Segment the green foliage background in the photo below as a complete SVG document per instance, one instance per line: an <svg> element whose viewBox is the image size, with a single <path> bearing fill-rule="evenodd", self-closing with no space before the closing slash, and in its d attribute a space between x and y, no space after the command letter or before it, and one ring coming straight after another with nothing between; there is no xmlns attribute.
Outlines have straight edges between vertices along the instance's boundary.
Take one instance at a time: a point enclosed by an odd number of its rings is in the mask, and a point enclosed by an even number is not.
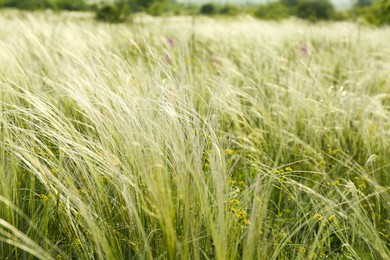
<svg viewBox="0 0 390 260"><path fill-rule="evenodd" d="M143 12L155 16L192 15L200 14L207 15L216 15L229 16L243 14L250 14L260 19L269 20L282 20L294 16L313 22L323 20L354 20L359 19L373 25L380 26L389 24L390 0L379 0L375 1L367 0L359 0L351 10L343 11L336 11L329 0L281 0L277 2L273 2L258 6L252 6L246 7L229 4L223 5L212 3L197 5L180 4L169 0L119 0L112 2L102 2L98 4L89 4L84 0L32 0L28 1L22 0L0 0L0 7L15 8L29 10L49 9L58 10L85 11L94 11L98 20L109 22L123 22L127 20L132 13Z"/></svg>

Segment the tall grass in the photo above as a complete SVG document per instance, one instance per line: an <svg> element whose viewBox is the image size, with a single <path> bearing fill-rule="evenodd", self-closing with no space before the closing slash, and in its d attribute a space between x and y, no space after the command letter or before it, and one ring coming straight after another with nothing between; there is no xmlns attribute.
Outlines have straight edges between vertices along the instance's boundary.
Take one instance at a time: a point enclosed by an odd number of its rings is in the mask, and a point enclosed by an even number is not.
<svg viewBox="0 0 390 260"><path fill-rule="evenodd" d="M42 13L18 13L7 11L0 15L0 259L128 259L132 258L209 259L315 259L325 257L332 259L388 259L390 255L390 180L388 176L390 165L390 67L390 28L373 29L345 23L308 25L297 21L265 23L243 17L233 21L198 18L195 29L188 18L159 18L135 20L133 24L115 25L97 23L90 18Z"/></svg>

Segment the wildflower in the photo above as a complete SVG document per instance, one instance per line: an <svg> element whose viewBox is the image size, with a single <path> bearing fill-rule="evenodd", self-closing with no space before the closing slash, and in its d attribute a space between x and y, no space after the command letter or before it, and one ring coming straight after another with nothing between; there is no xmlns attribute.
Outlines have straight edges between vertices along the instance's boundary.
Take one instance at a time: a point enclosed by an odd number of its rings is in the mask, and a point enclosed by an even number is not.
<svg viewBox="0 0 390 260"><path fill-rule="evenodd" d="M85 192L81 187L79 190L78 188L78 193L81 197L82 196L86 193Z"/></svg>
<svg viewBox="0 0 390 260"><path fill-rule="evenodd" d="M44 203L48 201L49 199L49 197L48 196L44 194L40 194L39 196Z"/></svg>
<svg viewBox="0 0 390 260"><path fill-rule="evenodd" d="M80 239L77 238L73 240L73 244L76 245L81 245L81 243Z"/></svg>
<svg viewBox="0 0 390 260"><path fill-rule="evenodd" d="M303 56L307 56L308 54L308 46L305 44L303 44L300 49L302 57Z"/></svg>
<svg viewBox="0 0 390 260"><path fill-rule="evenodd" d="M58 168L57 168L54 167L50 169L50 172L54 175L56 175L58 172Z"/></svg>
<svg viewBox="0 0 390 260"><path fill-rule="evenodd" d="M245 225L249 225L250 223L250 221L249 220L245 218L245 219L242 220L242 223Z"/></svg>
<svg viewBox="0 0 390 260"><path fill-rule="evenodd" d="M235 205L240 205L240 201L236 199L233 199L229 201L230 204Z"/></svg>
<svg viewBox="0 0 390 260"><path fill-rule="evenodd" d="M361 183L361 185L360 183L358 187L363 190L366 189L366 184L365 183Z"/></svg>
<svg viewBox="0 0 390 260"><path fill-rule="evenodd" d="M286 167L285 170L286 171L290 172L293 171L291 167Z"/></svg>
<svg viewBox="0 0 390 260"><path fill-rule="evenodd" d="M335 155L341 151L338 149L333 149L335 150L331 150L330 153L331 155Z"/></svg>
<svg viewBox="0 0 390 260"><path fill-rule="evenodd" d="M279 234L279 238L283 239L287 237L287 234L284 232L283 232Z"/></svg>
<svg viewBox="0 0 390 260"><path fill-rule="evenodd" d="M234 150L230 149L226 149L225 152L226 154L231 155L234 153Z"/></svg>
<svg viewBox="0 0 390 260"><path fill-rule="evenodd" d="M330 222L334 222L336 219L335 215L330 215L332 216L328 217L328 221Z"/></svg>
<svg viewBox="0 0 390 260"><path fill-rule="evenodd" d="M174 45L174 42L173 38L168 38L167 40L167 44L171 47L175 46Z"/></svg>
<svg viewBox="0 0 390 260"><path fill-rule="evenodd" d="M340 185L341 183L339 179L338 179L334 181L333 183L334 187L335 185L336 187Z"/></svg>
<svg viewBox="0 0 390 260"><path fill-rule="evenodd" d="M284 170L282 169L277 169L272 173L276 174L279 174L284 173Z"/></svg>
<svg viewBox="0 0 390 260"><path fill-rule="evenodd" d="M320 214L318 213L314 215L314 219L317 221L321 221L323 218L324 217Z"/></svg>
<svg viewBox="0 0 390 260"><path fill-rule="evenodd" d="M107 178L105 176L101 176L99 179L99 181L102 183L100 184L105 184L107 182Z"/></svg>
<svg viewBox="0 0 390 260"><path fill-rule="evenodd" d="M235 180L229 179L228 184L231 186L235 186L237 183Z"/></svg>
<svg viewBox="0 0 390 260"><path fill-rule="evenodd" d="M307 251L305 247L301 246L299 249L299 251L301 254L305 254Z"/></svg>
<svg viewBox="0 0 390 260"><path fill-rule="evenodd" d="M229 206L228 209L230 211L233 213L237 212L236 211L236 210L233 206Z"/></svg>
<svg viewBox="0 0 390 260"><path fill-rule="evenodd" d="M246 219L247 215L246 211L244 210L239 210L235 213L237 218L240 219Z"/></svg>
<svg viewBox="0 0 390 260"><path fill-rule="evenodd" d="M244 187L245 187L245 182L244 181L240 181L238 184L239 186Z"/></svg>
<svg viewBox="0 0 390 260"><path fill-rule="evenodd" d="M318 163L318 167L322 167L326 165L326 162L325 161L321 161Z"/></svg>

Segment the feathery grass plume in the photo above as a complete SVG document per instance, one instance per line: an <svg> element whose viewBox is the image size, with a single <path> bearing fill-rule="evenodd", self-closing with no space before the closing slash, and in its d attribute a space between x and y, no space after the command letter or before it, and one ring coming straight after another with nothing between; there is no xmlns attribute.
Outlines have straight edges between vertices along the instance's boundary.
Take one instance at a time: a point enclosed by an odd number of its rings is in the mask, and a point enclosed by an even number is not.
<svg viewBox="0 0 390 260"><path fill-rule="evenodd" d="M351 23L307 24L296 21L268 23L245 17L227 20L199 17L193 41L190 18L185 17L155 18L135 17L132 25L98 23L91 17L8 11L0 19L0 258L79 259L127 259L132 258L207 259L313 259L317 257L364 259L389 259L389 188L390 128L388 63L390 34L389 28L361 28ZM301 51L302 41L310 47L309 55L303 57ZM168 48L165 41L174 35L174 48Z"/></svg>

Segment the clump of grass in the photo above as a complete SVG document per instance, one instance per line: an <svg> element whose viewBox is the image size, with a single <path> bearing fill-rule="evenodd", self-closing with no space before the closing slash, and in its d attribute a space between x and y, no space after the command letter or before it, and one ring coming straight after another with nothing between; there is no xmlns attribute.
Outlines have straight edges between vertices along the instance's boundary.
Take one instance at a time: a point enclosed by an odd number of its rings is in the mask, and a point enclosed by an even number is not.
<svg viewBox="0 0 390 260"><path fill-rule="evenodd" d="M199 19L195 32L191 32L191 21L183 17L165 19L163 29L159 25L162 18L134 22L131 26L100 24L91 19L69 18L51 15L22 13L22 15L0 17L0 32L0 179L0 258L78 259L177 258L311 259L318 258L389 259L389 161L389 82L387 76L388 65L383 58L389 51L387 46L390 36L388 29L362 29L352 24L308 25L290 21L274 25L241 17L234 21Z"/></svg>

